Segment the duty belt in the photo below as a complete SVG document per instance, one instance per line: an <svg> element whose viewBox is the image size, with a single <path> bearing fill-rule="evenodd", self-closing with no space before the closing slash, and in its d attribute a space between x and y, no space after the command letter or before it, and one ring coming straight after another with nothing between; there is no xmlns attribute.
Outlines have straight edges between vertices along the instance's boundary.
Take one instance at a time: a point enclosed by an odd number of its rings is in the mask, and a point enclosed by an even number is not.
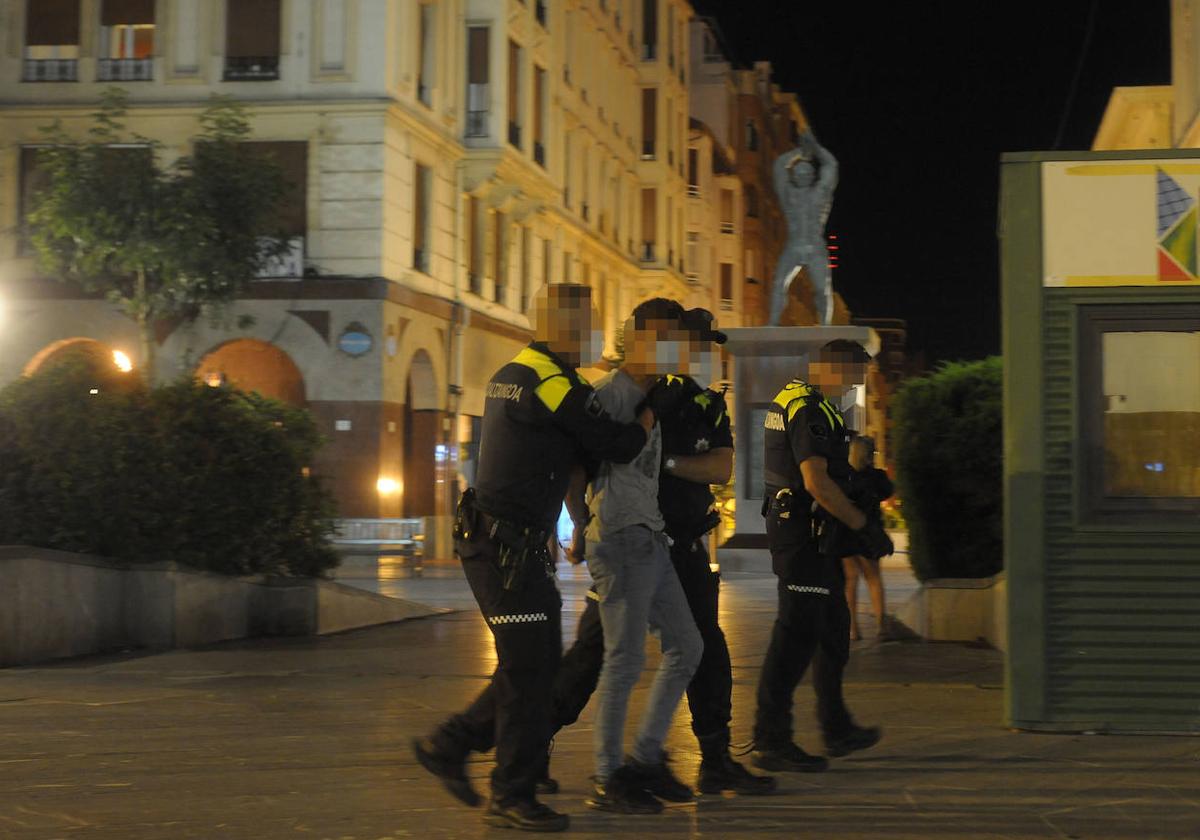
<svg viewBox="0 0 1200 840"><path fill-rule="evenodd" d="M528 574L541 570L549 577L554 577L554 563L548 547L551 532L543 529L526 526L488 514L476 507L474 490L469 488L460 502L456 525L456 538L470 541L482 536L499 545L498 564L503 580L503 588L507 590L518 589Z"/></svg>

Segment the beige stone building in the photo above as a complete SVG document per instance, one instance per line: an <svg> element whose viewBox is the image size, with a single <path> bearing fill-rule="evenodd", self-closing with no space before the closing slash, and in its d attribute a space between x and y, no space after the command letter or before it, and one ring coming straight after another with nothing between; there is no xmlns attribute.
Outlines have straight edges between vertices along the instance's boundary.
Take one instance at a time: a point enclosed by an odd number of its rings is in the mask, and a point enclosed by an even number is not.
<svg viewBox="0 0 1200 840"><path fill-rule="evenodd" d="M138 361L133 325L111 307L40 276L17 235L37 180L38 129L56 119L80 131L106 86L116 83L129 92L129 128L162 143L166 156L186 153L204 103L213 93L232 96L248 105L256 142L268 143L296 188L296 201L286 217L294 251L215 324L205 319L160 336L159 376L195 375L254 388L310 407L330 441L316 469L330 478L345 517L436 516L442 533L460 472L471 478L486 379L528 340L527 301L542 283L572 280L593 286L610 336L636 300L654 293L682 297L696 290L685 278L685 160L688 141L688 3L670 0L0 0L0 288L10 315L1 337L0 384L32 371L65 349L122 350ZM253 315L253 326L236 328L240 315Z"/></svg>

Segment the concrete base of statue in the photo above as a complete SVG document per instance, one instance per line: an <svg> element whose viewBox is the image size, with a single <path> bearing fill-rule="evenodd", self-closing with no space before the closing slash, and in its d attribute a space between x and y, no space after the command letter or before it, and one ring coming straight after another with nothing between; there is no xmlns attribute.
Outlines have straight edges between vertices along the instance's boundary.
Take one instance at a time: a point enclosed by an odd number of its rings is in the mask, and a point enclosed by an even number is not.
<svg viewBox="0 0 1200 840"><path fill-rule="evenodd" d="M794 378L805 378L810 357L828 342L841 339L857 342L873 355L879 351L879 337L872 328L858 326L833 325L829 326L735 328L723 330L729 336L724 348L733 358L733 386L731 391L737 452L733 481L736 501L736 530L718 549L717 559L722 569L769 572L771 567L765 532L765 522L761 512L763 488L763 425L766 409L785 384ZM849 394L841 407L850 428L862 428L866 403L864 382Z"/></svg>

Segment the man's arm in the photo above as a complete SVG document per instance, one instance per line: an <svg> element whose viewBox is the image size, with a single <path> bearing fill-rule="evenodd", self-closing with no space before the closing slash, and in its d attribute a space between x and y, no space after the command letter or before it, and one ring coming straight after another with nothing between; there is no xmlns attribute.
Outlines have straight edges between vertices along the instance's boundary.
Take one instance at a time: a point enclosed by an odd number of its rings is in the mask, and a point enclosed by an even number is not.
<svg viewBox="0 0 1200 840"><path fill-rule="evenodd" d="M867 525L866 515L856 507L828 474L828 466L826 458L821 456L813 456L807 458L799 464L806 490L821 507L853 530L858 531Z"/></svg>
<svg viewBox="0 0 1200 840"><path fill-rule="evenodd" d="M574 524L571 544L567 552L567 559L573 566L585 561L586 543L584 532L590 517L590 513L585 501L585 493L587 481L586 470L577 464L572 470L565 500L565 505Z"/></svg>
<svg viewBox="0 0 1200 840"><path fill-rule="evenodd" d="M598 398L595 390L586 384L572 385L565 376L555 376L540 383L537 390L539 397L553 416L555 424L567 432L586 453L595 459L621 464L629 463L642 451L656 421L651 409L644 409L634 423L621 423L606 413Z"/></svg>
<svg viewBox="0 0 1200 840"><path fill-rule="evenodd" d="M667 471L669 475L686 480L706 484L726 484L730 479L732 473L734 449L723 447L714 449L699 455L669 455L675 462L674 468Z"/></svg>

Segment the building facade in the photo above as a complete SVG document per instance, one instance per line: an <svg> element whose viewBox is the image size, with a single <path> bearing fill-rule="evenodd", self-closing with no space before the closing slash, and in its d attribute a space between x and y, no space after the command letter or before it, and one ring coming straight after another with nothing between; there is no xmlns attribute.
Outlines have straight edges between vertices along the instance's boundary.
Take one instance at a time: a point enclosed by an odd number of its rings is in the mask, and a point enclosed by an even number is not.
<svg viewBox="0 0 1200 840"><path fill-rule="evenodd" d="M674 0L0 0L0 276L12 315L0 357L0 383L33 371L67 348L120 349L138 361L132 324L110 306L39 275L18 233L36 183L40 128L56 120L81 133L106 87L118 83L129 95L128 129L162 144L164 156L187 154L203 105L215 93L246 103L255 141L268 145L296 190L286 220L294 250L214 323L204 319L159 335L159 378L189 375L253 388L309 407L330 441L314 468L331 482L344 517L435 516L443 533L459 478L471 480L487 378L530 338L529 297L543 283L574 281L593 286L610 342L624 313L648 294L686 295L684 236L689 6Z"/></svg>

